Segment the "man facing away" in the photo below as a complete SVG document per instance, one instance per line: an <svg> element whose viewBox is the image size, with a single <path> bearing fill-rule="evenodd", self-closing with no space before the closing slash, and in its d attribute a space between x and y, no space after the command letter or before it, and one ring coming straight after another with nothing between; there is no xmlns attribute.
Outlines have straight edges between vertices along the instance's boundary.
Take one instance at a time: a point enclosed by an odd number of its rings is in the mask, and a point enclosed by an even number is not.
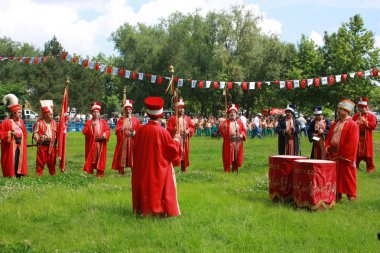
<svg viewBox="0 0 380 253"><path fill-rule="evenodd" d="M178 204L175 173L172 162L180 159L181 152L180 141L180 136L179 132L173 139L168 131L160 126L159 120L163 115L164 100L159 97L147 97L144 102L147 109L147 114L150 118L149 122L138 129L134 141L134 164L132 168L132 192L133 212L142 216L153 216L166 217L179 216L180 212Z"/></svg>

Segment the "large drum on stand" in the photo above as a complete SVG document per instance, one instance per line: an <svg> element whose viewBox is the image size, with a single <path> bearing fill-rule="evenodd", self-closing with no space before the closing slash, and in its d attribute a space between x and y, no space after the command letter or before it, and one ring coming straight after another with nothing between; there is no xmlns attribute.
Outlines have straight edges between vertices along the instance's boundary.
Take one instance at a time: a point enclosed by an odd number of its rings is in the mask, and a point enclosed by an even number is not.
<svg viewBox="0 0 380 253"><path fill-rule="evenodd" d="M293 172L293 161L301 159L307 159L307 157L303 156L279 155L275 155L273 156L269 156L269 195L272 200L292 200Z"/></svg>
<svg viewBox="0 0 380 253"><path fill-rule="evenodd" d="M294 161L293 180L293 198L298 208L306 207L313 210L320 209L331 208L335 205L336 199L336 162L332 161L324 160L304 159L306 160L298 160Z"/></svg>

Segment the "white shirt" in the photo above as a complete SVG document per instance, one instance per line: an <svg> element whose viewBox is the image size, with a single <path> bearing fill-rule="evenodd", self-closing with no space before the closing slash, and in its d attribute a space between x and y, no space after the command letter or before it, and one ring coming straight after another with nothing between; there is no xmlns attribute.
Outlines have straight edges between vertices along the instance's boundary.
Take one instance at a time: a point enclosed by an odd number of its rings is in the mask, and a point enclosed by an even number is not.
<svg viewBox="0 0 380 253"><path fill-rule="evenodd" d="M240 119L242 122L245 129L247 128L247 119L243 114L242 116L241 114Z"/></svg>

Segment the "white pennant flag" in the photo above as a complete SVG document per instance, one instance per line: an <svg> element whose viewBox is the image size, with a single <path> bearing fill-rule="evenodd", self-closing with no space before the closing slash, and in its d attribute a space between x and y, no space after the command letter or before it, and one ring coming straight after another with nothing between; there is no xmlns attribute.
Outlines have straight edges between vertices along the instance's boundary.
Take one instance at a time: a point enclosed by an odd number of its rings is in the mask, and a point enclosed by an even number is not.
<svg viewBox="0 0 380 253"><path fill-rule="evenodd" d="M307 85L309 86L313 85L313 79L307 79Z"/></svg>
<svg viewBox="0 0 380 253"><path fill-rule="evenodd" d="M83 60L80 56L78 63L80 65L82 65L83 61Z"/></svg>
<svg viewBox="0 0 380 253"><path fill-rule="evenodd" d="M113 75L116 75L114 76L118 75L118 72L119 68L114 67L113 70Z"/></svg>
<svg viewBox="0 0 380 253"><path fill-rule="evenodd" d="M280 81L280 89L285 88L285 81Z"/></svg>
<svg viewBox="0 0 380 253"><path fill-rule="evenodd" d="M294 88L299 88L299 80L293 80Z"/></svg>
<svg viewBox="0 0 380 253"><path fill-rule="evenodd" d="M143 80L144 74L145 73L139 73L138 80Z"/></svg>
<svg viewBox="0 0 380 253"><path fill-rule="evenodd" d="M249 88L250 90L255 89L255 82L249 82Z"/></svg>
<svg viewBox="0 0 380 253"><path fill-rule="evenodd" d="M225 87L225 82L220 82L220 89L224 89Z"/></svg>
<svg viewBox="0 0 380 253"><path fill-rule="evenodd" d="M89 67L90 69L94 69L94 67L95 63L91 61L89 61Z"/></svg>
<svg viewBox="0 0 380 253"><path fill-rule="evenodd" d="M241 86L241 82L235 82L235 84L236 84L240 87Z"/></svg>
<svg viewBox="0 0 380 253"><path fill-rule="evenodd" d="M125 72L125 78L130 78L131 75L131 71L127 70Z"/></svg>
<svg viewBox="0 0 380 253"><path fill-rule="evenodd" d="M155 83L156 82L157 76L156 75L152 75L151 78L151 83Z"/></svg>
<svg viewBox="0 0 380 253"><path fill-rule="evenodd" d="M72 60L72 56L68 54L66 60L70 62Z"/></svg>
<svg viewBox="0 0 380 253"><path fill-rule="evenodd" d="M268 82L264 82L269 86L270 86L271 82L267 81Z"/></svg>
<svg viewBox="0 0 380 253"><path fill-rule="evenodd" d="M178 87L183 87L183 79L178 79Z"/></svg>
<svg viewBox="0 0 380 253"><path fill-rule="evenodd" d="M195 88L197 83L197 80L192 80L191 88Z"/></svg>
<svg viewBox="0 0 380 253"><path fill-rule="evenodd" d="M341 82L341 75L335 75L335 81L337 82Z"/></svg>
<svg viewBox="0 0 380 253"><path fill-rule="evenodd" d="M349 73L350 78L354 78L355 77L355 73L353 72L354 73Z"/></svg>
<svg viewBox="0 0 380 253"><path fill-rule="evenodd" d="M212 81L206 81L206 88L210 88L211 82Z"/></svg>
<svg viewBox="0 0 380 253"><path fill-rule="evenodd" d="M371 75L371 71L370 70L366 70L364 75L365 77L369 77Z"/></svg>
<svg viewBox="0 0 380 253"><path fill-rule="evenodd" d="M327 77L322 77L321 80L322 85L327 85L328 82Z"/></svg>
<svg viewBox="0 0 380 253"><path fill-rule="evenodd" d="M100 67L100 71L103 72L105 71L106 65L104 64L103 63Z"/></svg>

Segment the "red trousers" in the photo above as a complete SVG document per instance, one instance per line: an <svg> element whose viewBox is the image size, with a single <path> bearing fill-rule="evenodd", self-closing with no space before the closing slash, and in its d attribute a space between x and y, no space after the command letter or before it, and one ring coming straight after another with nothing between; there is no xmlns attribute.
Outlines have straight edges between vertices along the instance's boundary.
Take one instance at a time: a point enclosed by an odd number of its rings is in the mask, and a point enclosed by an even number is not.
<svg viewBox="0 0 380 253"><path fill-rule="evenodd" d="M90 174L94 174L94 169L95 169L97 170L96 177L103 177L104 175L104 170L100 170L96 168L96 163L93 163L91 168L89 169L91 170L86 173Z"/></svg>
<svg viewBox="0 0 380 253"><path fill-rule="evenodd" d="M37 149L36 166L36 176L42 176L45 164L47 164L47 166L49 170L50 175L55 175L56 171L55 167L56 165L56 148L54 147L50 155L48 152L49 147L47 146L38 145Z"/></svg>
<svg viewBox="0 0 380 253"><path fill-rule="evenodd" d="M366 163L366 168L367 172L373 172L375 168L373 157L369 157L363 156L361 157L357 156L356 159L356 168L359 168L359 165L362 160L364 160Z"/></svg>

